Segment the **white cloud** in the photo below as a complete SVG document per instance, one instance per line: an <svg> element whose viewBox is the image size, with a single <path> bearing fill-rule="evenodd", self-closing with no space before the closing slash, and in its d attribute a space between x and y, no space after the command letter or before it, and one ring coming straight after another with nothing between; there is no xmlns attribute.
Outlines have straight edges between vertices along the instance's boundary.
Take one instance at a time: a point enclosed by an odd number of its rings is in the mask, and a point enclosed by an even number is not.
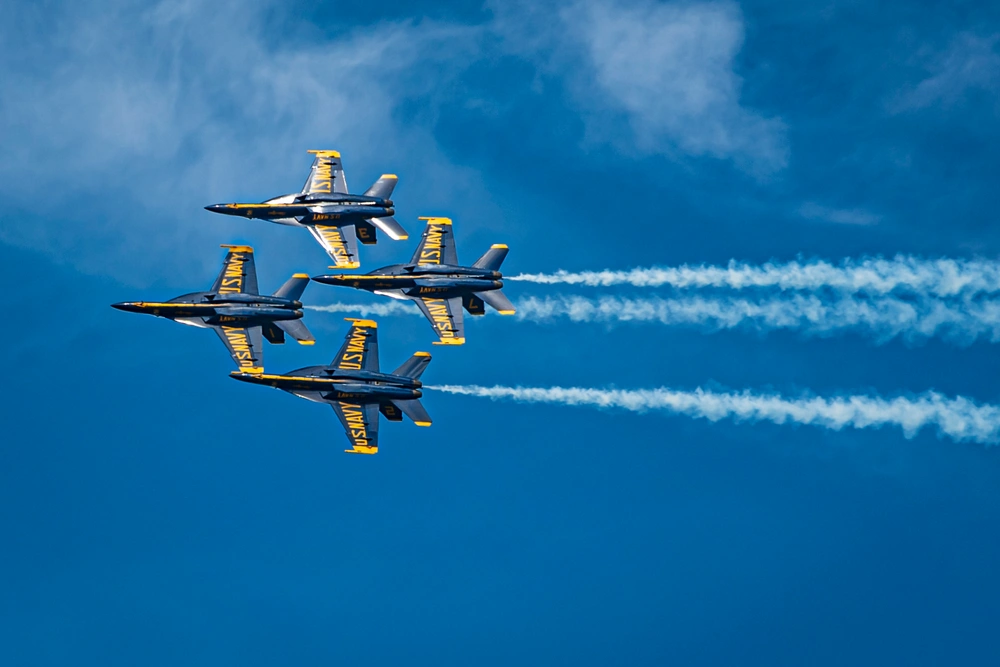
<svg viewBox="0 0 1000 667"><path fill-rule="evenodd" d="M787 166L788 152L784 123L742 106L740 99L742 79L735 72L735 60L744 40L743 18L736 4L725 2L662 4L644 0L580 0L552 15L534 7L526 14L522 5L495 4L496 27L512 48L532 58L542 68L569 78L574 94L585 114L589 137L628 151L705 156L734 161L739 167L760 177L772 174ZM623 116L630 130L624 138L618 128L619 115Z"/></svg>
<svg viewBox="0 0 1000 667"><path fill-rule="evenodd" d="M1000 35L981 37L963 32L955 38L946 50L931 57L927 66L930 75L915 86L899 93L890 104L890 110L896 112L912 111L940 104L947 106L960 102L969 91L977 89L996 93L1000 88L1000 54L996 50Z"/></svg>
<svg viewBox="0 0 1000 667"><path fill-rule="evenodd" d="M295 27L282 24L280 5L264 2L164 1L147 8L130 3L68 4L35 32L27 28L37 19L27 7L0 31L0 76L15 94L6 96L0 108L0 122L9 132L0 166L0 190L9 204L0 229L0 240L42 249L88 270L143 283L176 268L178 255L190 255L192 245L225 242L234 228L200 209L207 204L244 198L255 200L299 189L308 169L307 148L333 147L342 150L354 189L385 171L398 171L413 203L424 204L465 192L490 200L477 175L455 165L443 156L432 135L433 108L422 121L401 117L400 108L410 100L424 97L428 81L448 81L478 52L482 27L429 22L394 22L341 33L332 39L295 34ZM38 224L41 216L62 218L58 224ZM24 215L11 215L11 206L27 211Z"/></svg>
<svg viewBox="0 0 1000 667"><path fill-rule="evenodd" d="M861 226L875 225L881 220L880 216L861 209L840 209L827 207L811 202L807 202L798 209L799 215L806 219L817 220L838 224Z"/></svg>

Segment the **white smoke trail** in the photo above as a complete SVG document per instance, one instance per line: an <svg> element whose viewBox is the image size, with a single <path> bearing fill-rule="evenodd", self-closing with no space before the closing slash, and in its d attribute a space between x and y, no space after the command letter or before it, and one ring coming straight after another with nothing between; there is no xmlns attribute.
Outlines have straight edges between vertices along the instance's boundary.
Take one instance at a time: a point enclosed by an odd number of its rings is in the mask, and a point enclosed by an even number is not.
<svg viewBox="0 0 1000 667"><path fill-rule="evenodd" d="M440 385L426 388L450 393L530 403L542 403L622 409L634 412L658 410L716 421L727 418L739 421L807 424L837 430L847 427L859 429L898 425L908 439L925 427L935 427L939 434L957 441L973 441L979 443L997 443L1000 432L1000 407L978 403L963 397L948 398L932 391L912 398L899 397L890 399L858 395L833 398L811 397L787 398L774 394L756 394L749 391L724 393L703 390L679 391L662 388L650 390L625 390L573 388L537 388Z"/></svg>
<svg viewBox="0 0 1000 667"><path fill-rule="evenodd" d="M900 336L911 340L939 336L961 343L970 343L981 336L993 342L1000 340L1000 300L948 302L934 299L904 300L893 297L866 299L847 297L827 301L813 295L787 295L768 299L707 298L695 297L677 299L604 297L593 299L578 296L530 297L517 301L517 315L520 319L539 322L563 317L575 322L654 322L667 325L685 325L717 330L745 327L764 331L781 329L798 330L806 334L823 335L853 330L875 336L877 340L884 341Z"/></svg>
<svg viewBox="0 0 1000 667"><path fill-rule="evenodd" d="M421 315L420 311L413 303L395 300L387 302L371 304L349 303L339 302L322 306L304 306L304 309L322 312L357 314L363 317L372 316Z"/></svg>
<svg viewBox="0 0 1000 667"><path fill-rule="evenodd" d="M736 289L776 287L783 290L815 290L828 289L846 293L862 293L878 295L900 292L939 297L1000 292L1000 262L980 259L945 259L927 260L909 256L898 255L891 259L877 258L845 259L838 266L822 260L755 265L733 260L726 266L707 265L633 269L624 271L611 270L576 272L559 271L551 274L523 274L505 277L508 281L524 281L542 284L563 284L597 286L629 285L639 287L668 286L678 288L714 287Z"/></svg>
<svg viewBox="0 0 1000 667"><path fill-rule="evenodd" d="M958 343L967 344L981 338L994 342L1000 341L1000 300L950 300L926 299L906 300L894 297L862 298L847 296L831 300L812 295L793 294L755 300L728 297L642 298L561 296L527 297L516 302L516 319L539 323L565 318L573 322L610 324L640 322L655 323L672 326L690 326L712 331L745 328L761 331L796 330L808 335L827 335L852 331L873 336L880 343L899 337L911 340L939 337ZM316 311L358 314L364 316L420 315L420 311L411 303L393 301L388 303L366 304L336 303L324 306L305 306Z"/></svg>

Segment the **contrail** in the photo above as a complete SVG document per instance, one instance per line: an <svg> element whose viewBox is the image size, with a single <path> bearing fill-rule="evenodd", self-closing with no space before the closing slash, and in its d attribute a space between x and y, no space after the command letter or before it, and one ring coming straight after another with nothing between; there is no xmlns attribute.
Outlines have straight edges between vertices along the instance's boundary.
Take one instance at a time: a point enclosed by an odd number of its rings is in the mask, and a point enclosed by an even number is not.
<svg viewBox="0 0 1000 667"><path fill-rule="evenodd" d="M769 299L707 298L696 297L673 299L656 298L636 299L616 297L587 298L576 296L528 297L517 302L517 317L537 323L563 317L575 322L654 322L662 324L695 326L714 331L742 327L766 331L779 329L798 330L815 336L854 330L873 335L881 342L900 336L911 340L939 336L961 343L970 343L981 336L993 342L1000 340L1000 301L964 301L956 303L934 299L904 300L893 297L866 299L851 297L827 300L814 295L784 295Z"/></svg>
<svg viewBox="0 0 1000 667"><path fill-rule="evenodd" d="M796 330L808 335L826 335L854 331L872 336L881 343L900 336L910 341L938 337L966 345L981 338L994 342L1000 341L1000 300L957 300L922 299L906 300L895 297L862 298L849 296L828 299L813 295L790 294L754 300L730 297L643 298L562 296L528 297L516 301L516 319L542 323L564 318L577 323L655 323L672 326L691 326L711 331L744 328L760 331ZM369 304L336 303L324 306L305 306L311 310L376 316L419 315L417 307L405 302L392 301L387 303Z"/></svg>
<svg viewBox="0 0 1000 667"><path fill-rule="evenodd" d="M420 315L419 309L412 303L395 300L387 302L371 304L349 303L338 302L322 306L304 306L305 309L322 312L357 314L364 316L371 316Z"/></svg>
<svg viewBox="0 0 1000 667"><path fill-rule="evenodd" d="M814 397L788 398L775 394L756 394L751 391L724 393L703 390L679 391L663 388L648 390L627 390L572 388L537 388L440 385L426 388L450 393L529 403L543 403L604 408L618 408L634 412L658 410L716 421L728 418L738 421L808 424L839 431L847 426L855 429L899 426L908 439L925 427L935 427L938 434L955 440L995 444L1000 433L1000 407L977 403L965 397L948 398L935 392L928 392L912 398L900 397L889 399L859 395L830 398Z"/></svg>
<svg viewBox="0 0 1000 667"><path fill-rule="evenodd" d="M736 289L775 287L784 290L812 291L826 289L847 293L882 295L894 292L903 292L940 297L1000 292L1000 263L982 259L946 259L926 260L911 256L898 255L891 259L875 258L845 259L838 265L821 260L756 265L732 260L725 266L701 265L693 266L638 268L622 271L609 270L576 272L560 271L549 274L523 274L505 277L505 280L531 282L541 284L562 284L596 286L629 285L639 287L660 287L689 288L710 287Z"/></svg>

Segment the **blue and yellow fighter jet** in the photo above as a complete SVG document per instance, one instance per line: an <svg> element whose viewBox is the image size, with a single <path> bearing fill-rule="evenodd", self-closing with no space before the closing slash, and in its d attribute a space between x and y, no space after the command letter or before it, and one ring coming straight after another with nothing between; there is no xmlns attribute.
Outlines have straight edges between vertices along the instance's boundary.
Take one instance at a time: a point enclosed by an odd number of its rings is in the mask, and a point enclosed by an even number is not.
<svg viewBox="0 0 1000 667"><path fill-rule="evenodd" d="M252 247L240 245L222 245L228 249L222 270L209 291L186 294L164 302L124 302L112 304L114 308L125 311L150 314L197 327L214 329L229 351L238 368L244 373L262 374L262 335L275 344L283 344L285 332L304 345L312 345L316 341L301 320L303 316L301 296L309 281L308 274L296 273L271 296L259 295Z"/></svg>
<svg viewBox="0 0 1000 667"><path fill-rule="evenodd" d="M431 420L419 400L422 395L420 377L432 358L427 352L417 352L390 375L379 371L377 325L374 321L347 318L352 324L345 341L330 365L305 367L282 375L234 371L231 375L234 379L274 387L311 401L330 404L342 423L352 447L346 453L375 454L378 450L379 412L391 421L401 421L404 413L419 426L431 426Z"/></svg>
<svg viewBox="0 0 1000 667"><path fill-rule="evenodd" d="M427 223L420 242L409 263L387 266L362 275L347 274L314 276L312 280L326 284L347 286L398 299L415 301L440 338L435 344L461 345L465 342L463 308L473 315L484 315L486 303L503 315L515 314L515 308L500 290L503 286L500 267L508 252L508 246L496 243L470 267L460 266L457 259L451 219L438 217L424 217Z"/></svg>
<svg viewBox="0 0 1000 667"><path fill-rule="evenodd" d="M362 195L349 194L339 152L330 150L311 150L315 156L310 174L301 192L279 196L260 203L240 203L218 204L205 207L209 211L236 216L265 219L275 223L306 228L326 251L336 264L330 268L351 269L360 267L357 241L367 244L377 244L376 228L380 229L394 240L405 240L409 236L394 218L393 202L389 198L398 180L396 175L384 174Z"/></svg>

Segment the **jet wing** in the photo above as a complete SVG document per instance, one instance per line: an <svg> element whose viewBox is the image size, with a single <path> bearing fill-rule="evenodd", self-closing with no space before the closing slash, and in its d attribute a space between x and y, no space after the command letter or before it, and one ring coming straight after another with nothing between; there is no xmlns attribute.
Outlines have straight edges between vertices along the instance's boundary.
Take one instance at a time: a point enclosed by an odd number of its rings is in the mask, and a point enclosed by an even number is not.
<svg viewBox="0 0 1000 667"><path fill-rule="evenodd" d="M433 344L443 344L460 345L465 343L464 328L464 317L462 307L462 297L456 297L448 299L419 298L414 298L422 312L431 323L440 340Z"/></svg>
<svg viewBox="0 0 1000 667"><path fill-rule="evenodd" d="M309 152L315 155L309 176L302 190L302 195L319 195L335 193L344 194L348 193L344 172L339 152L330 150L313 150Z"/></svg>
<svg viewBox="0 0 1000 667"><path fill-rule="evenodd" d="M428 221L416 250L411 260L411 264L437 264L458 265L457 254L452 229L452 221L447 218L419 218Z"/></svg>
<svg viewBox="0 0 1000 667"><path fill-rule="evenodd" d="M263 373L263 362L262 358L263 344L262 328L258 326L248 327L237 327L221 325L213 327L229 351L232 358L240 371L258 374Z"/></svg>
<svg viewBox="0 0 1000 667"><path fill-rule="evenodd" d="M379 367L377 333L377 323L371 320L345 318L352 324L344 343L330 364L334 368L340 370L361 370L379 372Z"/></svg>
<svg viewBox="0 0 1000 667"><path fill-rule="evenodd" d="M221 272L209 292L215 294L244 293L258 295L258 289L253 250L251 246L239 245L221 245L228 250Z"/></svg>
<svg viewBox="0 0 1000 667"><path fill-rule="evenodd" d="M319 225L308 225L307 227L316 240L321 244L336 264L331 268L346 269L354 269L360 267L356 234L354 225L347 225L342 227Z"/></svg>
<svg viewBox="0 0 1000 667"><path fill-rule="evenodd" d="M347 436L353 448L344 451L348 453L367 454L377 454L378 447L379 403L355 404L343 402L335 402L331 405L344 427Z"/></svg>

